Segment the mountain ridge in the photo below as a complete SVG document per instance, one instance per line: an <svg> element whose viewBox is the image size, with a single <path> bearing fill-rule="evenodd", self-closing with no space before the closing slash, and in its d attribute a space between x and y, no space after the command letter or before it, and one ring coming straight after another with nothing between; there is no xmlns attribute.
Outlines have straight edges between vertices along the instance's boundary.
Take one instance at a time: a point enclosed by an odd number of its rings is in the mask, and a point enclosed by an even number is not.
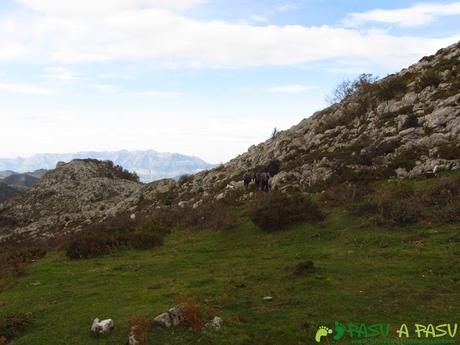
<svg viewBox="0 0 460 345"><path fill-rule="evenodd" d="M36 154L29 157L4 158L0 160L0 170L9 170L20 173L42 169L50 170L55 168L57 163L61 161L68 162L74 159L83 159L88 158L113 161L115 164L120 165L129 170L137 173L143 182L150 182L157 179L180 176L186 174L192 174L199 171L215 167L215 165L206 162L199 157L167 152L159 152L152 150L120 150L118 151L84 151L73 153L46 153Z"/></svg>

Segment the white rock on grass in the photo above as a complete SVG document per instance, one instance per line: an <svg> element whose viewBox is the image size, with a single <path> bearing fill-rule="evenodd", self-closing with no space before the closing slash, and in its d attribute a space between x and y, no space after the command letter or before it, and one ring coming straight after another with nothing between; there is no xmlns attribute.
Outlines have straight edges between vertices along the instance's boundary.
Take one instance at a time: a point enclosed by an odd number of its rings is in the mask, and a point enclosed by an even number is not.
<svg viewBox="0 0 460 345"><path fill-rule="evenodd" d="M178 325L183 321L185 320L184 305L180 304L159 315L154 318L155 323L167 328L174 327Z"/></svg>
<svg viewBox="0 0 460 345"><path fill-rule="evenodd" d="M91 327L91 331L96 335L102 335L110 333L114 328L114 324L112 319L108 319L100 321L97 317L96 320L95 318Z"/></svg>
<svg viewBox="0 0 460 345"><path fill-rule="evenodd" d="M219 329L220 329L223 323L223 319L217 316L216 315L213 319L206 324L206 327L210 328Z"/></svg>

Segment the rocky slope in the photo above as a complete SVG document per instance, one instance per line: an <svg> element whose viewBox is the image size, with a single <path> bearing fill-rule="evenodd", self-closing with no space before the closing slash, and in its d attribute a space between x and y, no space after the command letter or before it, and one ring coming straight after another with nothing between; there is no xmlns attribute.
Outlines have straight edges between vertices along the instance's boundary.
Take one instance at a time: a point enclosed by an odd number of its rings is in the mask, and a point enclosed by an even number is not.
<svg viewBox="0 0 460 345"><path fill-rule="evenodd" d="M69 229L74 230L83 225L98 221L121 212L127 212L127 205L134 204L129 198L141 190L142 184L138 182L127 172L113 166L112 162L104 162L86 159L88 160L75 160L67 164L63 163L59 164L57 168L45 174L35 186L5 203L0 205L0 239L9 237L13 235L31 237L36 235L49 236L66 233Z"/></svg>
<svg viewBox="0 0 460 345"><path fill-rule="evenodd" d="M0 181L0 203L12 198L17 195L20 191Z"/></svg>
<svg viewBox="0 0 460 345"><path fill-rule="evenodd" d="M261 171L270 164L279 165L280 171L272 180L273 189L303 191L320 190L330 183L368 179L414 177L460 168L460 43L438 51L436 55L427 57L399 73L371 83L360 83L358 90L340 102L314 114L293 127L256 146L222 166L174 181L169 178L144 185L124 178L110 163L91 160L75 160L47 173L34 188L0 206L0 237L6 238L14 234L51 236L79 229L81 225L99 221L116 214L146 212L153 208L175 205L181 207L198 207L206 201L223 199L239 190L244 198L250 198L251 194L242 194L242 177L245 172Z"/></svg>
<svg viewBox="0 0 460 345"><path fill-rule="evenodd" d="M16 187L14 186L22 187L26 189L31 187L35 185L38 181L40 179L36 177L26 173L22 174L14 174L2 179L2 182L11 186Z"/></svg>
<svg viewBox="0 0 460 345"><path fill-rule="evenodd" d="M271 180L275 189L309 190L316 186L320 187L328 182L374 178L412 177L460 168L460 43L440 50L436 55L427 57L397 74L389 76L372 84L365 84L355 93L342 101L314 114L288 130L279 133L274 137L259 145L250 147L248 151L215 170L196 174L192 179L183 184L175 184L170 180L171 186L181 204L195 205L211 195L216 198L224 198L227 192L241 187L241 177L247 171L260 171L272 161L279 161L282 171Z"/></svg>

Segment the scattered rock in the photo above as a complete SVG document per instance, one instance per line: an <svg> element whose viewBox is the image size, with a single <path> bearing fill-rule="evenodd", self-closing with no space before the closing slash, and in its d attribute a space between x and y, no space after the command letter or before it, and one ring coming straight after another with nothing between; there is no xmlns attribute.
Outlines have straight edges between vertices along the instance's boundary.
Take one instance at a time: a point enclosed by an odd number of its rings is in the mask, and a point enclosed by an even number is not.
<svg viewBox="0 0 460 345"><path fill-rule="evenodd" d="M128 345L140 345L140 343L137 339L136 341L135 327L131 327L131 330L129 335L128 336Z"/></svg>
<svg viewBox="0 0 460 345"><path fill-rule="evenodd" d="M136 218L136 216L134 213L130 215L130 219L133 220L137 219Z"/></svg>
<svg viewBox="0 0 460 345"><path fill-rule="evenodd" d="M91 331L97 336L98 335L104 335L109 333L114 330L114 324L112 320L113 319L108 319L100 321L97 317L96 320L95 318L91 327Z"/></svg>
<svg viewBox="0 0 460 345"><path fill-rule="evenodd" d="M221 200L225 198L225 193L221 193L219 194L214 198L217 200Z"/></svg>
<svg viewBox="0 0 460 345"><path fill-rule="evenodd" d="M216 330L221 328L223 321L223 319L217 316L215 316L212 320L207 323L206 326L208 328L212 328L216 329Z"/></svg>
<svg viewBox="0 0 460 345"><path fill-rule="evenodd" d="M166 328L169 328L177 326L182 322L185 320L184 308L184 304L180 304L159 315L154 318L154 323L155 323L162 326Z"/></svg>
<svg viewBox="0 0 460 345"><path fill-rule="evenodd" d="M274 298L270 296L267 296L263 297L263 300L266 301L272 301L273 299Z"/></svg>

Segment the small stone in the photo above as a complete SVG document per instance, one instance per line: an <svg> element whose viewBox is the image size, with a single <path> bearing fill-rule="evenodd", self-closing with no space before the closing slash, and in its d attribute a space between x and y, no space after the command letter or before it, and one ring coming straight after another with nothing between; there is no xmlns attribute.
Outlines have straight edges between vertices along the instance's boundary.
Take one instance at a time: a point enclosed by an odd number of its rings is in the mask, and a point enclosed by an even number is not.
<svg viewBox="0 0 460 345"><path fill-rule="evenodd" d="M133 220L137 219L136 218L136 216L134 213L130 215L130 219Z"/></svg>
<svg viewBox="0 0 460 345"><path fill-rule="evenodd" d="M206 327L211 328L217 329L216 330L221 328L223 321L223 319L217 316L215 316L211 321L206 324Z"/></svg>
<svg viewBox="0 0 460 345"><path fill-rule="evenodd" d="M270 296L267 296L263 297L263 300L268 301L272 301L273 299L274 298Z"/></svg>

